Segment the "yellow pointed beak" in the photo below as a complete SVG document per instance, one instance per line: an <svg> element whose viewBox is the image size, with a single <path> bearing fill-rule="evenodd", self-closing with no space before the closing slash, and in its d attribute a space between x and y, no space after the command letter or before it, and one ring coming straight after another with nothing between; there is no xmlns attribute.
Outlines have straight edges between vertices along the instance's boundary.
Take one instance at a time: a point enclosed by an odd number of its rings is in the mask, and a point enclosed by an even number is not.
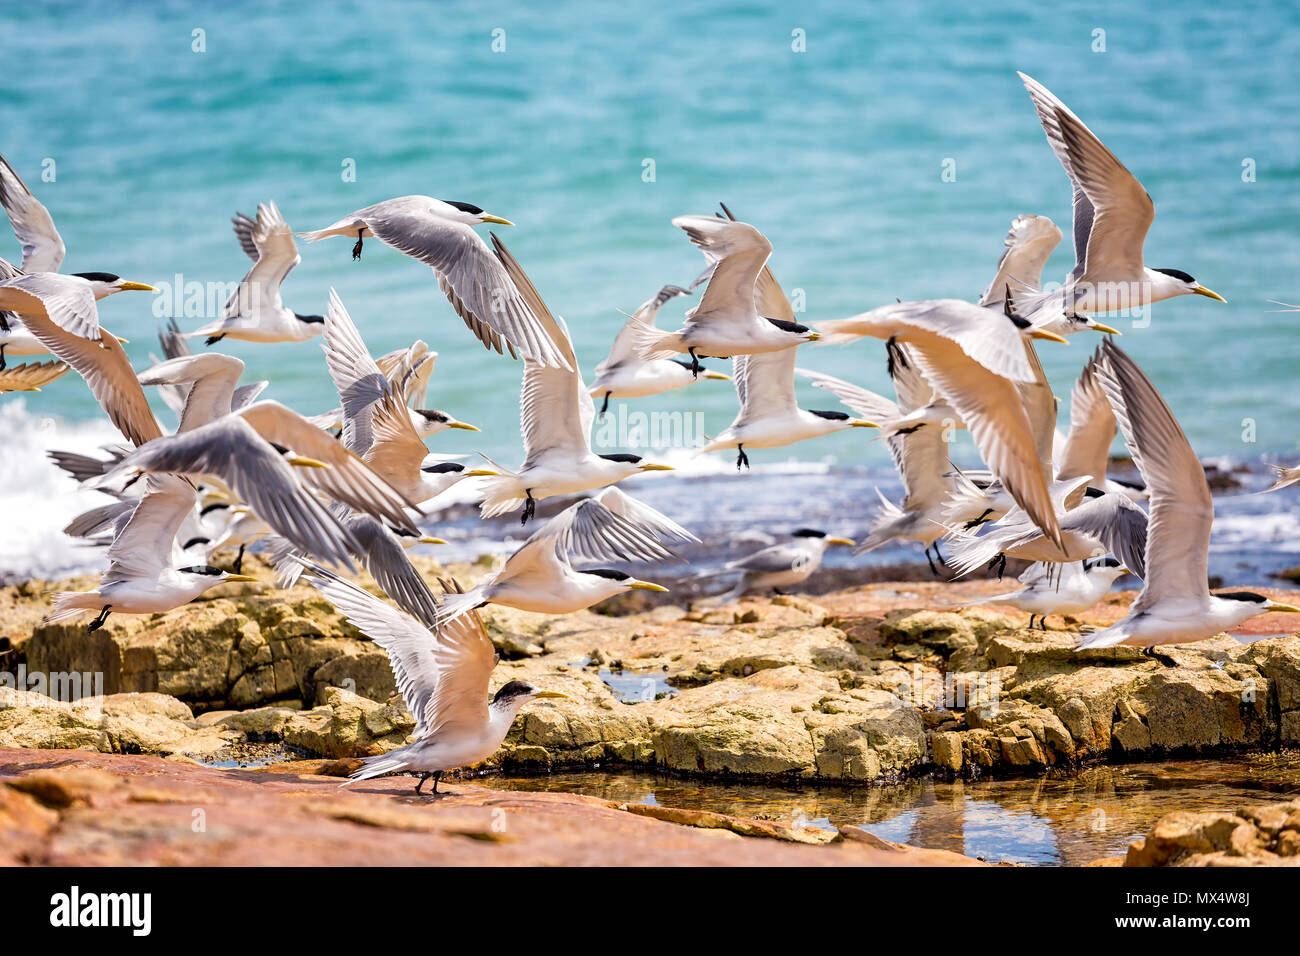
<svg viewBox="0 0 1300 956"><path fill-rule="evenodd" d="M472 469L467 471L463 472L463 477L478 477L499 476L500 473L491 469Z"/></svg>
<svg viewBox="0 0 1300 956"><path fill-rule="evenodd" d="M1215 292L1203 286L1198 286L1193 290L1193 293L1220 301L1226 304L1227 300Z"/></svg>
<svg viewBox="0 0 1300 956"><path fill-rule="evenodd" d="M252 576L243 574L232 574L227 575L224 579L225 582L254 582L258 579Z"/></svg>
<svg viewBox="0 0 1300 956"><path fill-rule="evenodd" d="M731 376L724 373L713 371L706 371L703 378L715 380L731 381Z"/></svg>
<svg viewBox="0 0 1300 956"><path fill-rule="evenodd" d="M121 284L119 288L124 291L156 291L154 287L150 285L142 283L130 281L126 281Z"/></svg>
<svg viewBox="0 0 1300 956"><path fill-rule="evenodd" d="M1293 606L1288 604L1272 602L1267 606L1267 611L1271 612L1294 613L1300 613L1300 607Z"/></svg>
<svg viewBox="0 0 1300 956"><path fill-rule="evenodd" d="M864 420L853 420L851 423L851 427L866 427L879 428L880 426L876 423Z"/></svg>
<svg viewBox="0 0 1300 956"><path fill-rule="evenodd" d="M641 471L671 471L676 469L673 466L657 463L642 463L639 467Z"/></svg>
<svg viewBox="0 0 1300 956"><path fill-rule="evenodd" d="M129 340L123 337L115 335L116 334L108 333L113 335L113 336L119 343L124 345L129 344Z"/></svg>
<svg viewBox="0 0 1300 956"><path fill-rule="evenodd" d="M1094 321L1092 327L1095 331L1116 336L1123 335L1120 331L1110 326Z"/></svg>
<svg viewBox="0 0 1300 956"><path fill-rule="evenodd" d="M831 537L827 539L828 543L834 545L853 546L857 543L852 539L841 537Z"/></svg>
<svg viewBox="0 0 1300 956"><path fill-rule="evenodd" d="M445 540L437 537L425 535L417 539L417 543L431 545L443 545L448 543Z"/></svg>
<svg viewBox="0 0 1300 956"><path fill-rule="evenodd" d="M1057 334L1043 330L1036 330L1031 333L1031 338L1036 339L1052 341L1068 345L1068 339Z"/></svg>
<svg viewBox="0 0 1300 956"><path fill-rule="evenodd" d="M633 580L627 584L628 589L662 592L668 592L669 588L650 582L637 580Z"/></svg>
<svg viewBox="0 0 1300 956"><path fill-rule="evenodd" d="M477 432L481 430L478 427L465 422L454 421L449 423L449 428L467 430Z"/></svg>
<svg viewBox="0 0 1300 956"><path fill-rule="evenodd" d="M311 458L300 456L295 456L287 461L291 466L301 467L326 468L330 467L328 464Z"/></svg>
<svg viewBox="0 0 1300 956"><path fill-rule="evenodd" d="M536 698L555 698L570 699L569 695L555 691L539 691L533 696Z"/></svg>
<svg viewBox="0 0 1300 956"><path fill-rule="evenodd" d="M482 214L480 217L480 221L486 223L492 223L510 226L514 226L514 223L507 219L488 214Z"/></svg>
<svg viewBox="0 0 1300 956"><path fill-rule="evenodd" d="M821 333L817 331L810 331L806 340L810 342L812 341L816 341L821 338Z"/></svg>

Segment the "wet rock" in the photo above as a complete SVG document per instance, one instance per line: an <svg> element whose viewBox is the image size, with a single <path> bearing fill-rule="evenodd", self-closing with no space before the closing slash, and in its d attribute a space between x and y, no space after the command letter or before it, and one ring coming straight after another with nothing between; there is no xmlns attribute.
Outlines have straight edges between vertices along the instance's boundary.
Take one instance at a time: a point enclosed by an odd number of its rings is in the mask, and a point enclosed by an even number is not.
<svg viewBox="0 0 1300 956"><path fill-rule="evenodd" d="M833 834L713 813L634 806L570 794L509 792L444 781L440 799L413 798L409 777L373 780L341 790L336 778L272 772L233 772L144 757L0 749L0 861L47 866L180 865L336 866L395 865L768 865L978 865L975 860L950 852L878 845ZM196 801L205 809L207 832L197 835L190 825Z"/></svg>
<svg viewBox="0 0 1300 956"><path fill-rule="evenodd" d="M930 737L932 760L937 767L950 772L961 772L963 765L963 749L962 735L955 732L935 732Z"/></svg>
<svg viewBox="0 0 1300 956"><path fill-rule="evenodd" d="M1300 865L1300 799L1287 803L1248 806L1229 811L1176 811L1160 818L1147 836L1131 845L1125 860L1125 866L1221 866Z"/></svg>

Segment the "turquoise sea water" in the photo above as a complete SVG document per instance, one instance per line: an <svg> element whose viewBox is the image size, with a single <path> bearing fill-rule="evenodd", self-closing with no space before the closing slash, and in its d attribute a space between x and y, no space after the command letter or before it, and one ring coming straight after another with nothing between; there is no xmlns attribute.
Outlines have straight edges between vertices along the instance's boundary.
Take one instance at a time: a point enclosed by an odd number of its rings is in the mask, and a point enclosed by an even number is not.
<svg viewBox="0 0 1300 956"><path fill-rule="evenodd" d="M1271 314L1268 299L1300 302L1300 84L1300 11L1291 5L1094 4L1072 9L1020 1L995 5L686 3L596 4L370 3L161 5L57 2L3 7L7 62L0 94L0 148L51 210L69 247L65 271L107 270L150 283L236 281L248 265L227 225L231 214L273 197L294 229L317 228L358 207L411 192L474 203L519 224L500 231L554 310L566 317L587 371L603 357L624 316L666 282L688 283L703 261L669 219L725 202L773 240L772 267L788 291L802 290L810 322L850 314L900 298L977 297L990 277L1009 221L1022 211L1049 215L1068 232L1069 188L1014 70L1036 75L1086 120L1150 190L1158 212L1146 246L1149 265L1182 268L1230 300L1227 306L1194 296L1155 305L1149 329L1124 328L1123 344L1151 374L1201 453L1250 460L1266 455L1294 458L1300 446L1300 391L1294 388L1300 314ZM300 313L323 312L329 287L336 286L376 354L422 338L440 353L431 402L485 430L436 436L430 449L518 460L518 364L484 351L455 317L427 269L373 240L358 264L341 239L302 248L303 262L285 284L285 300ZM317 342L277 345L221 344L247 362L247 377L271 379L269 395L308 413L336 404ZM87 390L72 376L25 400L26 415L0 415L0 432L52 417L58 429L99 416ZM889 465L884 446L851 433L753 456L759 466L796 458L875 470ZM126 337L138 368L147 364L162 303L132 292L101 303L103 324ZM709 434L730 422L736 399L727 384L712 382L633 404L638 410L700 411ZM807 349L800 362L888 392L880 346ZM1041 352L1066 413L1071 382L1094 344L1082 336ZM1059 279L1073 262L1068 237L1045 273ZM805 406L835 408L833 400L801 383ZM672 325L692 299L667 305L659 324ZM356 182L342 179L344 161L355 160ZM955 162L956 181L941 181L946 159ZM17 258L17 244L0 240L0 255ZM1255 182L1243 182L1244 161L1253 161Z"/></svg>

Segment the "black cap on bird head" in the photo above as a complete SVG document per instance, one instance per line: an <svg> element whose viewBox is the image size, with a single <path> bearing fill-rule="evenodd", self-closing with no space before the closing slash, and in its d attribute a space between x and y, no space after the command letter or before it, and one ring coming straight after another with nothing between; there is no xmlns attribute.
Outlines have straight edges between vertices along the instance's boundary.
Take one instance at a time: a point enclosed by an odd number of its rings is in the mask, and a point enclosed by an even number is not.
<svg viewBox="0 0 1300 956"><path fill-rule="evenodd" d="M537 693L537 688L525 681L519 680L511 680L501 687L494 696L492 703L496 704L514 699L531 697Z"/></svg>
<svg viewBox="0 0 1300 956"><path fill-rule="evenodd" d="M446 200L441 200L447 204L454 207L464 212L474 215L478 215L483 213L483 209L470 203L458 201Z"/></svg>
<svg viewBox="0 0 1300 956"><path fill-rule="evenodd" d="M1233 592L1217 592L1214 596L1221 599L1253 603L1264 605L1269 603L1270 599L1263 595L1254 592L1244 591L1235 591Z"/></svg>
<svg viewBox="0 0 1300 956"><path fill-rule="evenodd" d="M806 528L800 528L792 531L792 536L797 537L807 537L822 538L826 537L826 532L821 530Z"/></svg>

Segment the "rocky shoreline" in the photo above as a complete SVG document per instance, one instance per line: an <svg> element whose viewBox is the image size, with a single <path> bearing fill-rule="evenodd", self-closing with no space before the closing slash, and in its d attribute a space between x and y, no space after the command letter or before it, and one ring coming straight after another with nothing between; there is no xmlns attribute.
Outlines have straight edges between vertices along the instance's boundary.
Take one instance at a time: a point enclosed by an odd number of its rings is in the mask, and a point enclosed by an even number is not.
<svg viewBox="0 0 1300 956"><path fill-rule="evenodd" d="M1024 614L978 607L978 597L1004 588L992 581L909 582L868 584L816 596L762 598L694 610L668 604L623 614L584 612L559 619L490 607L483 616L503 659L492 685L519 678L570 696L524 710L498 754L471 772L633 768L718 779L865 786L926 774L968 778L1042 774L1091 764L1198 755L1279 751L1300 746L1300 643L1284 614L1255 618L1256 633L1271 636L1248 645L1226 637L1170 650L1176 668L1142 657L1134 647L1074 653L1075 625L1031 632ZM342 773L357 759L403 744L414 725L396 692L385 654L347 625L313 589L234 584L193 605L154 617L115 616L93 636L81 624L41 625L43 582L0 588L0 747L164 755L175 764L230 759L232 749L267 742L334 762L327 772ZM72 704L25 692L26 687L52 694L75 677L103 693ZM1116 593L1077 623L1104 624L1120 616L1132 595ZM442 568L429 563L426 574L452 573L468 584L485 571L484 563ZM389 790L400 793L410 783L398 777Z"/></svg>

